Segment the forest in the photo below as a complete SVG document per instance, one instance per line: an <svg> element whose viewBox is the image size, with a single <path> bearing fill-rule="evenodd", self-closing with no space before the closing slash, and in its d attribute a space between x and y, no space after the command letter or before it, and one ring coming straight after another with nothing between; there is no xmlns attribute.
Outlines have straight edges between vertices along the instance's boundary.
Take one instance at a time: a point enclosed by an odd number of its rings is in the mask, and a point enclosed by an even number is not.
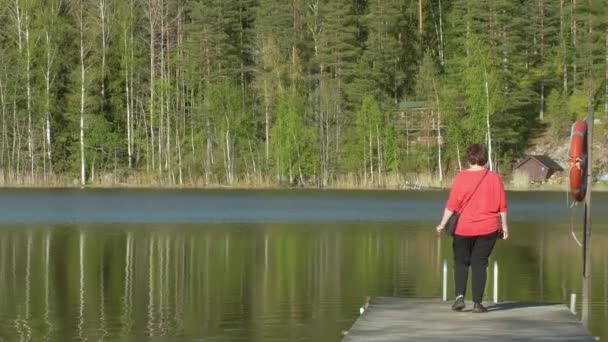
<svg viewBox="0 0 608 342"><path fill-rule="evenodd" d="M468 143L485 143L490 149L490 168L508 173L512 164L541 135L557 144L569 136L571 121L585 116L590 105L600 120L608 120L608 0L0 0L0 183L4 185L114 185L123 184L161 186L346 186L383 187L404 182L406 175L422 175L442 182L461 168Z"/></svg>

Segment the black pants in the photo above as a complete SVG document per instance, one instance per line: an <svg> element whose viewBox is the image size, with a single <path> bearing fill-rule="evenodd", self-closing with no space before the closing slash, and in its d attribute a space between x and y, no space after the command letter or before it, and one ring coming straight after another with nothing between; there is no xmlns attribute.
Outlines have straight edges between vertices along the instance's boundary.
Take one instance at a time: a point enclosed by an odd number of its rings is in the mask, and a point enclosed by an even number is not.
<svg viewBox="0 0 608 342"><path fill-rule="evenodd" d="M479 236L463 236L455 235L453 241L454 260L455 296L465 295L468 277L468 271L470 265L472 269L473 302L481 303L483 298L487 275L488 258L492 251L498 236L496 232L491 234Z"/></svg>

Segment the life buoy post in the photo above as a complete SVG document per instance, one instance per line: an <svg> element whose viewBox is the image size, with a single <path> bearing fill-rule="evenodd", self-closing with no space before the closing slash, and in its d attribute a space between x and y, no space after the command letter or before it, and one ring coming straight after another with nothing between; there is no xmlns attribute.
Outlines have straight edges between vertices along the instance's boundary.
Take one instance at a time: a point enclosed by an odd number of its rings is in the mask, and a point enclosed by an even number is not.
<svg viewBox="0 0 608 342"><path fill-rule="evenodd" d="M578 120L572 125L569 155L569 182L570 180L569 188L573 199L578 202L584 201L587 188L587 167L589 162L588 159L588 134L587 123L583 120Z"/></svg>

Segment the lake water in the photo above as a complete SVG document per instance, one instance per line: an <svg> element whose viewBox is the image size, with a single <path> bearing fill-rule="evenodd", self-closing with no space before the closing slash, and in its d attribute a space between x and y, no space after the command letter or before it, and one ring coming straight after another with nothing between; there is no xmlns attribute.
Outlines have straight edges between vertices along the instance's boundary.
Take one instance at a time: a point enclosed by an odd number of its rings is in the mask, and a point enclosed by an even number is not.
<svg viewBox="0 0 608 342"><path fill-rule="evenodd" d="M342 331L351 327L366 296L441 297L441 264L446 257L451 267L451 242L433 232L446 200L446 192L283 191L21 190L3 190L0 196L0 341L68 341L72 340L165 341L340 341ZM571 237L571 212L567 206L565 193L509 193L511 240L499 242L490 262L499 262L499 300L568 302L571 293L577 293L581 312L581 250ZM608 340L608 194L594 193L592 251L592 293L589 324L592 334ZM573 209L575 231L580 236L583 212L581 207ZM485 300L491 301L491 278Z"/></svg>

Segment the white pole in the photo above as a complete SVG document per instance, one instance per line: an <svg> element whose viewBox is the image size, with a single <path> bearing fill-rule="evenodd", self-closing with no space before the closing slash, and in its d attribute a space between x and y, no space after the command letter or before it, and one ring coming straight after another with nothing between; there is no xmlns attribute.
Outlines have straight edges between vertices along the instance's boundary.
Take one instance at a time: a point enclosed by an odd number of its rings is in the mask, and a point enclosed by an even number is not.
<svg viewBox="0 0 608 342"><path fill-rule="evenodd" d="M493 301L495 304L498 303L498 265L497 261L494 261L494 272L493 277L494 275L493 282Z"/></svg>
<svg viewBox="0 0 608 342"><path fill-rule="evenodd" d="M444 259L443 266L443 288L442 297L443 301L447 301L447 276L448 270L447 261L448 260Z"/></svg>
<svg viewBox="0 0 608 342"><path fill-rule="evenodd" d="M570 299L570 311L574 314L576 314L576 294L574 293L572 293Z"/></svg>

